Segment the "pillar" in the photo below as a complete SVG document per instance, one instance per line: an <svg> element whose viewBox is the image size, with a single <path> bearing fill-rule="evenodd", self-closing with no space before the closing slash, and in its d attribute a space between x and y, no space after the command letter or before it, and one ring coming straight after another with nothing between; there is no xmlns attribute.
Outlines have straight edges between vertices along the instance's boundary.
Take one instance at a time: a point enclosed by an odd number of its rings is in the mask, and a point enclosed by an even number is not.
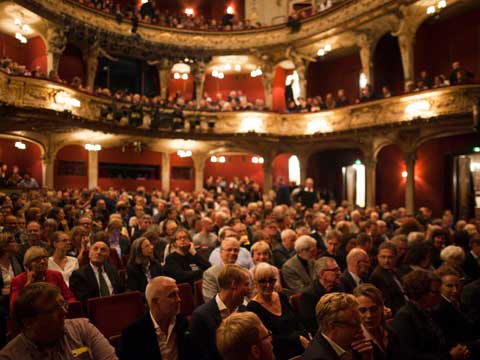
<svg viewBox="0 0 480 360"><path fill-rule="evenodd" d="M263 169L264 175L263 193L268 195L268 192L272 190L273 179L272 165L273 161L273 157L264 157Z"/></svg>
<svg viewBox="0 0 480 360"><path fill-rule="evenodd" d="M307 177L307 173L308 165L309 154L302 153L298 153L296 154L299 160L300 168L300 178L301 184L297 184L299 185L303 184L305 181Z"/></svg>
<svg viewBox="0 0 480 360"><path fill-rule="evenodd" d="M97 187L98 185L98 151L89 151L88 154L88 187L89 189L93 189Z"/></svg>
<svg viewBox="0 0 480 360"><path fill-rule="evenodd" d="M415 210L415 174L414 170L416 157L414 151L405 153L405 157L407 176L406 180L405 193L405 206L409 214L414 214Z"/></svg>
<svg viewBox="0 0 480 360"><path fill-rule="evenodd" d="M363 32L358 34L356 38L357 45L359 48L360 57L362 68L362 73L366 76L368 84L373 87L373 50L374 40L373 36L368 33Z"/></svg>
<svg viewBox="0 0 480 360"><path fill-rule="evenodd" d="M160 96L163 100L167 100L168 96L168 85L172 64L168 59L162 59L157 65L157 69L159 78L160 88Z"/></svg>
<svg viewBox="0 0 480 360"><path fill-rule="evenodd" d="M194 163L195 175L195 184L194 190L196 191L200 191L203 189L204 185L204 176L205 162L207 158L208 157L204 154L198 154L198 153L192 155L192 159Z"/></svg>
<svg viewBox="0 0 480 360"><path fill-rule="evenodd" d="M49 155L45 155L43 158L43 186L49 189L53 189L54 187L54 161L53 156Z"/></svg>
<svg viewBox="0 0 480 360"><path fill-rule="evenodd" d="M415 30L410 29L406 29L398 34L399 45L401 56L404 75L404 79L405 89L407 86L408 82L415 80L414 67L414 57L415 35Z"/></svg>
<svg viewBox="0 0 480 360"><path fill-rule="evenodd" d="M93 91L96 74L98 66L98 61L99 49L97 44L92 44L94 45L89 46L88 50L84 54L84 59L86 66L86 82L85 84L88 89Z"/></svg>
<svg viewBox="0 0 480 360"><path fill-rule="evenodd" d="M47 39L47 72L53 71L58 72L59 61L62 54L66 47L67 42L67 38L64 33L62 29L54 26L48 27L46 41Z"/></svg>
<svg viewBox="0 0 480 360"><path fill-rule="evenodd" d="M191 75L192 75L194 79L195 91L195 97L197 104L198 107L199 105L199 101L202 99L203 95L203 90L205 78L206 66L205 62L201 61L198 61L191 65ZM203 181L202 179L202 183L203 185Z"/></svg>
<svg viewBox="0 0 480 360"><path fill-rule="evenodd" d="M377 162L375 158L372 157L365 160L366 184L365 182L366 188L366 207L374 208L376 204L376 164Z"/></svg>
<svg viewBox="0 0 480 360"><path fill-rule="evenodd" d="M266 64L268 65L265 65L263 70L262 81L264 89L265 103L266 108L271 109L272 107L272 88L275 70L274 66L270 64Z"/></svg>
<svg viewBox="0 0 480 360"><path fill-rule="evenodd" d="M162 157L161 178L162 187L162 191L166 193L170 190L170 179L171 173L170 154L168 153L163 153Z"/></svg>
<svg viewBox="0 0 480 360"><path fill-rule="evenodd" d="M300 61L296 61L295 63L296 69L299 79L300 97L305 98L306 98L307 90L307 79L306 81L307 73L306 75L307 69L307 62L306 60L302 60Z"/></svg>

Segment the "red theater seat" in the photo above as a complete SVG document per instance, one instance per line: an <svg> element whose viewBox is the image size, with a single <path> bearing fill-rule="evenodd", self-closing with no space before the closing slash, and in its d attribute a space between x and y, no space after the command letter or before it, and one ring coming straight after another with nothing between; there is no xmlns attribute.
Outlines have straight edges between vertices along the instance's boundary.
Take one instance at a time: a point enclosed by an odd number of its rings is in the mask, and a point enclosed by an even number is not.
<svg viewBox="0 0 480 360"><path fill-rule="evenodd" d="M194 283L195 306L197 307L203 304L204 303L204 299L202 293L203 280L199 280Z"/></svg>
<svg viewBox="0 0 480 360"><path fill-rule="evenodd" d="M190 284L188 283L182 283L177 285L179 289L181 301L181 307L180 312L186 316L190 316L193 312L194 308L194 301L192 288Z"/></svg>
<svg viewBox="0 0 480 360"><path fill-rule="evenodd" d="M85 317L81 303L78 301L73 302L69 303L67 316L66 317L70 319L76 318L80 318Z"/></svg>

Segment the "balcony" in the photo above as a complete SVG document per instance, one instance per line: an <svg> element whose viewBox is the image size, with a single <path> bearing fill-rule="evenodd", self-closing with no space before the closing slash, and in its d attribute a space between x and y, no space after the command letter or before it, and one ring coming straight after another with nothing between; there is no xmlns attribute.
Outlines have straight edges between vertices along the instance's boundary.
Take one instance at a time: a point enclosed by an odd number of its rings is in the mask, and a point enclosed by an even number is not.
<svg viewBox="0 0 480 360"><path fill-rule="evenodd" d="M141 136L202 139L223 139L231 137L262 137L280 139L315 138L388 127L408 127L414 124L434 121L442 126L450 124L453 118L473 124L473 118L478 115L478 100L480 96L480 84L446 87L383 99L316 113L286 114L267 112L227 112L215 113L196 111L184 111L185 125L174 130L168 129L150 129L151 119L145 115L139 127L123 126L105 116L104 110L111 104L111 100L94 96L48 80L10 75L0 71L0 113L3 117L0 127L2 131L24 130L53 131L65 131L75 128L88 128L111 133L135 134ZM172 110L166 109L161 112L167 117L171 116ZM151 109L146 107L143 113L148 114Z"/></svg>

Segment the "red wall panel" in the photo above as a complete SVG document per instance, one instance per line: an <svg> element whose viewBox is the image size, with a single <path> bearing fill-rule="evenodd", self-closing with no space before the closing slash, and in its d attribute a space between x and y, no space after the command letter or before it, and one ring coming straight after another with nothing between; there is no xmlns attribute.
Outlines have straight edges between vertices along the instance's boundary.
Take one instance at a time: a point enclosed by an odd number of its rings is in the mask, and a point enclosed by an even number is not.
<svg viewBox="0 0 480 360"><path fill-rule="evenodd" d="M376 204L386 203L391 207L397 208L404 205L405 201L405 180L401 175L405 168L405 163L402 150L397 145L389 145L381 150L377 157L376 176Z"/></svg>
<svg viewBox="0 0 480 360"><path fill-rule="evenodd" d="M168 98L173 98L178 90L187 101L193 99L194 89L194 82L193 78L190 74L188 80L177 79L179 80L174 79L171 76L168 82Z"/></svg>
<svg viewBox="0 0 480 360"><path fill-rule="evenodd" d="M40 186L42 186L42 165L41 154L42 156L41 148L37 145L33 143L22 139L22 142L26 144L26 149L22 150L15 148L14 144L18 139L0 138L0 162L6 163L8 166L8 172L10 172L13 165L18 165L20 173L21 174L28 172L36 179Z"/></svg>
<svg viewBox="0 0 480 360"><path fill-rule="evenodd" d="M381 88L385 85L389 87L396 95L404 93L404 84L403 67L398 42L398 38L388 34L380 39L376 47L373 61L374 67L374 89L377 94L381 94Z"/></svg>
<svg viewBox="0 0 480 360"><path fill-rule="evenodd" d="M253 102L257 99L265 99L263 85L261 76L253 78L248 74L243 73L241 74L225 74L224 79L219 79L215 78L210 75L206 75L204 86L204 92L207 92L213 100L219 91L222 95L224 100L226 100L231 90L241 90L245 96L247 96L248 101Z"/></svg>
<svg viewBox="0 0 480 360"><path fill-rule="evenodd" d="M285 97L285 83L287 76L293 73L293 70L286 70L279 66L275 66L275 73L272 86L272 111L285 112L286 108Z"/></svg>
<svg viewBox="0 0 480 360"><path fill-rule="evenodd" d="M223 155L227 158L225 163L212 163L208 158L205 165L204 176L205 179L212 175L215 179L219 176L223 176L228 183L236 176L242 179L246 176L263 186L264 179L263 166L262 164L252 164L251 159L254 154L240 154L236 155Z"/></svg>
<svg viewBox="0 0 480 360"><path fill-rule="evenodd" d="M33 70L36 66L40 66L41 71L46 74L47 72L47 58L45 45L43 40L39 35L28 40L27 44L23 44L13 37L5 34L0 34L0 44L2 57L8 57L19 64L24 65L30 70Z"/></svg>
<svg viewBox="0 0 480 360"><path fill-rule="evenodd" d="M176 179L170 178L170 189L173 190L178 189L186 191L193 191L195 186L195 172L194 165L193 161L191 157L181 158L175 153L170 155L170 163L171 167L185 167L192 168L192 178L189 180L184 180Z"/></svg>
<svg viewBox="0 0 480 360"><path fill-rule="evenodd" d="M79 145L67 145L59 150L56 157L54 168L54 186L56 189L73 188L84 188L88 187L88 151L83 147ZM58 160L69 161L80 161L85 162L85 167L86 171L85 176L62 176L58 175Z"/></svg>
<svg viewBox="0 0 480 360"><path fill-rule="evenodd" d="M75 76L79 76L85 83L85 67L84 63L82 59L82 51L77 47L72 44L67 44L67 46L60 58L59 64L59 68L58 72L61 79L65 80L70 83Z"/></svg>
<svg viewBox="0 0 480 360"><path fill-rule="evenodd" d="M148 150L146 149L141 152L135 152L129 148L123 153L121 147L115 147L113 148L104 148L98 153L98 162L111 163L156 165L160 166L159 172L160 176L159 180L124 179L104 178L98 178L98 185L102 188L106 188L113 187L117 189L122 188L129 190L135 190L137 186L145 186L147 190L151 190L154 188L161 189L161 176L162 153Z"/></svg>
<svg viewBox="0 0 480 360"><path fill-rule="evenodd" d="M478 5L476 10L454 17L444 20L440 15L440 20L432 23L428 21L422 25L417 32L415 47L415 76L419 75L420 70L425 69L433 76L443 74L448 77L451 70L451 63L455 61L460 61L464 67L476 75L476 79L480 79L480 8Z"/></svg>
<svg viewBox="0 0 480 360"><path fill-rule="evenodd" d="M288 163L289 159L292 154L281 154L277 156L273 159L272 166L273 183L275 183L278 176L282 176L283 177L285 182L288 182L288 177L289 173L288 168Z"/></svg>

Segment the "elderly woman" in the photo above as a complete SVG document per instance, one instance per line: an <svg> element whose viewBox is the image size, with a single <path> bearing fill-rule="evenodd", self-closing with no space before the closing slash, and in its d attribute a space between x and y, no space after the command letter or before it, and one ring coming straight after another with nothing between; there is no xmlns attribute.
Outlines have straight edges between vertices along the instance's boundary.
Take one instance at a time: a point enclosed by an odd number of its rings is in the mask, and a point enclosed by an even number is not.
<svg viewBox="0 0 480 360"><path fill-rule="evenodd" d="M1 273L0 284L1 288L0 301L0 348L6 344L7 320L9 313L10 287L12 279L23 271L22 267L14 254L18 251L18 245L13 234L7 233L0 233L0 269Z"/></svg>
<svg viewBox="0 0 480 360"><path fill-rule="evenodd" d="M249 271L254 279L255 270L257 265L263 263L271 263L272 257L272 252L269 244L265 241L258 241L253 244L250 250L254 266ZM276 274L275 278L277 280L275 284L275 291L280 292L284 289L282 289L280 274L277 268L274 267Z"/></svg>
<svg viewBox="0 0 480 360"><path fill-rule="evenodd" d="M140 237L133 242L132 244L130 256L126 269L127 277L127 286L129 290L136 291L145 292L145 289L149 281L154 277L162 275L163 272L160 263L154 259L153 246L146 237Z"/></svg>
<svg viewBox="0 0 480 360"><path fill-rule="evenodd" d="M437 275L430 271L420 270L414 270L404 277L404 289L410 301L396 313L394 320L393 327L398 337L400 346L405 352L405 359L446 359L459 360L468 358L470 354L469 350L465 345L457 344L453 347L446 347L443 333L432 322L430 315L431 310L437 306L441 297L441 280Z"/></svg>
<svg viewBox="0 0 480 360"><path fill-rule="evenodd" d="M462 311L459 305L460 301L461 285L460 273L454 268L444 263L440 268L436 270L436 273L441 280L441 289L440 287L441 297L439 303L435 308L432 314L434 320L445 336L446 343L450 348L459 343L465 343L472 342L479 338L477 333L475 336L474 328L474 324Z"/></svg>
<svg viewBox="0 0 480 360"><path fill-rule="evenodd" d="M175 279L179 283L183 283L187 282L193 285L194 282L201 279L204 271L210 267L210 263L201 256L196 251L188 230L181 228L175 232L173 239L170 245L173 250L174 251L167 256L165 264L165 274Z"/></svg>
<svg viewBox="0 0 480 360"><path fill-rule="evenodd" d="M373 360L387 360L404 359L403 355L398 345L398 338L390 327L386 325L385 320L384 302L381 291L373 285L365 283L358 286L354 289L353 294L356 298L358 302L358 308L361 318L364 337L372 342L373 348Z"/></svg>
<svg viewBox="0 0 480 360"><path fill-rule="evenodd" d="M48 253L44 248L37 246L31 246L26 252L24 256L24 268L27 270L14 278L11 283L11 288L10 307L12 307L18 294L22 288L36 282L47 282L55 285L60 288L61 293L65 300L69 302L76 301L75 297L66 284L61 273L53 270L48 270Z"/></svg>
<svg viewBox="0 0 480 360"><path fill-rule="evenodd" d="M463 270L462 266L465 260L465 252L460 246L450 245L441 250L440 257L444 264L449 266L456 270L460 274L461 279L465 279L465 274Z"/></svg>
<svg viewBox="0 0 480 360"><path fill-rule="evenodd" d="M309 336L307 332L296 316L286 296L274 290L277 272L273 266L266 263L262 263L257 266L255 273L254 283L256 294L247 306L248 311L251 311L257 314L266 328L272 332L272 336L274 351L277 360L289 359L298 355L302 354L309 343Z"/></svg>
<svg viewBox="0 0 480 360"><path fill-rule="evenodd" d="M78 259L74 257L66 255L71 246L70 238L69 238L68 234L62 231L58 231L54 233L53 238L54 253L48 260L48 269L57 271L61 273L63 277L66 284L69 285L69 279L73 271L79 268Z"/></svg>
<svg viewBox="0 0 480 360"><path fill-rule="evenodd" d="M68 250L68 255L73 256L78 258L76 259L81 259L88 251L88 246L89 240L88 231L82 226L74 226L71 231L71 247L69 251Z"/></svg>

